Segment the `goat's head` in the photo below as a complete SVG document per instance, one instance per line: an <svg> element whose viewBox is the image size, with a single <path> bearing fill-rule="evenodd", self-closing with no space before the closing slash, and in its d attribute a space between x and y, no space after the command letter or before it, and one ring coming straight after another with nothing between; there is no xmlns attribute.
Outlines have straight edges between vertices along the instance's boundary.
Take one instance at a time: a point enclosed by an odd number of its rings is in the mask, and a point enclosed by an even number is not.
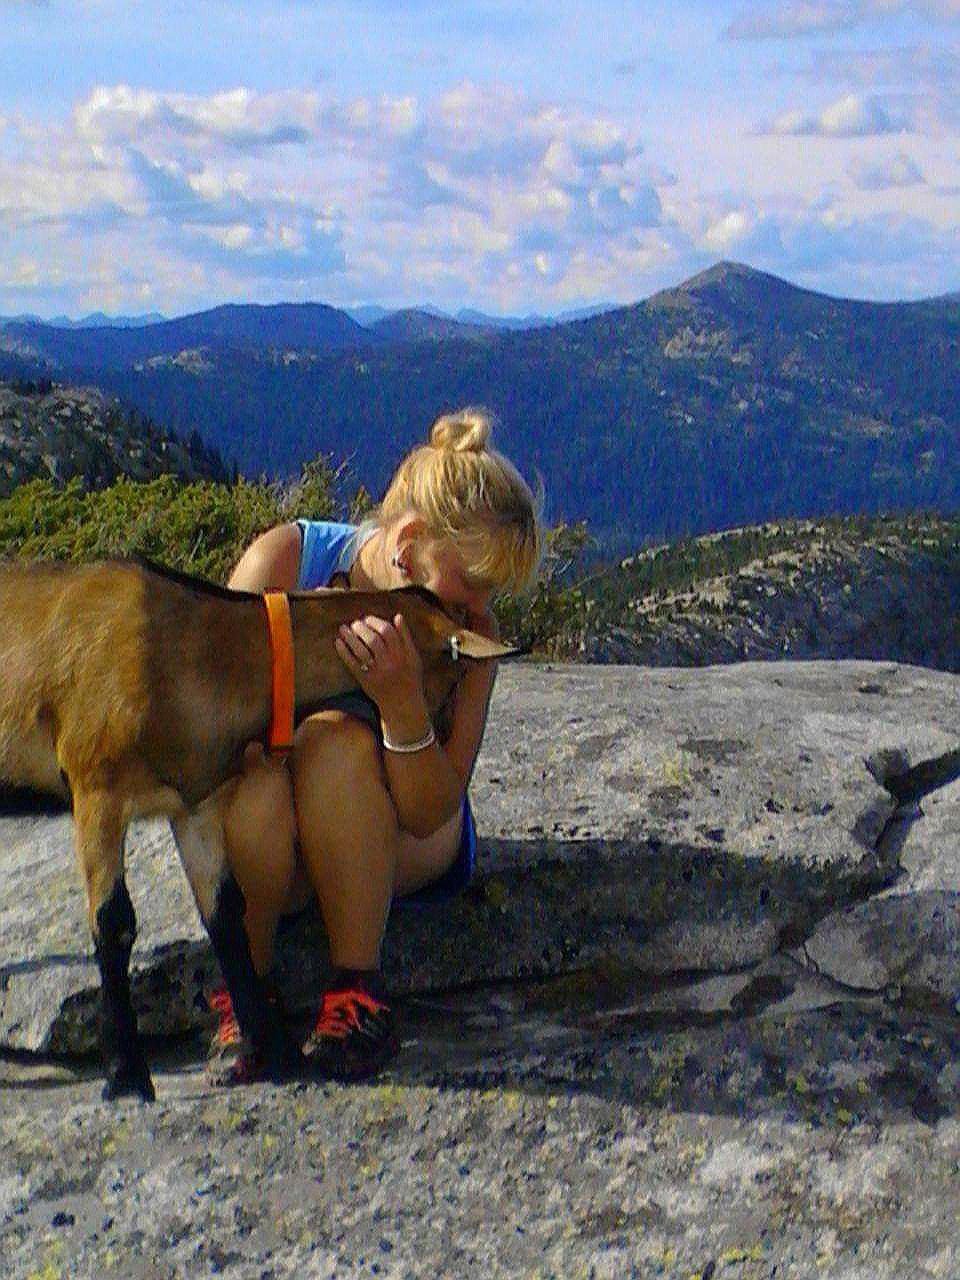
<svg viewBox="0 0 960 1280"><path fill-rule="evenodd" d="M409 586L391 593L408 627L423 664L424 686L431 705L438 705L444 701L464 670L464 662L515 656L524 651L490 639L469 628L464 614L447 606L428 590L417 586Z"/></svg>

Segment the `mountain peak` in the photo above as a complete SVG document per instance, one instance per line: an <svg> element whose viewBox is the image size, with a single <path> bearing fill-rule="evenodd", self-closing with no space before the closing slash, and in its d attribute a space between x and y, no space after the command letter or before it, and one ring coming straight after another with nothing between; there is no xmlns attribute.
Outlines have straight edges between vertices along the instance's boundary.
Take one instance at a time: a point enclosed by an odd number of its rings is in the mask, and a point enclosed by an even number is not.
<svg viewBox="0 0 960 1280"><path fill-rule="evenodd" d="M748 279L756 277L764 277L766 274L746 264L732 260L722 260L698 273L676 287L685 288L702 283L709 283L732 278Z"/></svg>
<svg viewBox="0 0 960 1280"><path fill-rule="evenodd" d="M825 308L832 309L838 301L820 293L799 287L782 278L738 262L723 260L676 286L654 295L649 301L653 309L666 311L700 309L726 316L767 316L773 311L780 315L785 311L805 314Z"/></svg>
<svg viewBox="0 0 960 1280"><path fill-rule="evenodd" d="M695 293L720 286L731 292L743 293L744 291L768 293L772 290L802 293L806 291L777 276L734 261L723 260L690 278L676 287L676 292Z"/></svg>

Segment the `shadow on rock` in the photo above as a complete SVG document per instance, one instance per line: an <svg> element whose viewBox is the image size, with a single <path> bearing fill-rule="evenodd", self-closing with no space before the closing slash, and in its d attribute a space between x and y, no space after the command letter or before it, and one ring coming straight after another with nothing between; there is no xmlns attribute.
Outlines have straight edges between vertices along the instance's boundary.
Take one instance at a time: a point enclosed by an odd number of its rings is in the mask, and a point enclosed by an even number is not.
<svg viewBox="0 0 960 1280"><path fill-rule="evenodd" d="M408 1001L406 1049L390 1076L399 1083L548 1095L563 1101L584 1093L660 1115L667 1112L779 1119L817 1126L846 1128L859 1123L886 1125L915 1120L932 1124L945 1116L960 1117L960 1020L952 1012L886 1005L881 998L834 996L832 1003L789 1013L790 1006L804 1003L802 974L793 989L781 976L745 977L745 1003L723 1012L678 1008L690 988L623 972L612 983L609 974L587 971L566 979ZM661 1009L636 1007L652 996L659 998ZM718 981L698 976L694 986Z"/></svg>

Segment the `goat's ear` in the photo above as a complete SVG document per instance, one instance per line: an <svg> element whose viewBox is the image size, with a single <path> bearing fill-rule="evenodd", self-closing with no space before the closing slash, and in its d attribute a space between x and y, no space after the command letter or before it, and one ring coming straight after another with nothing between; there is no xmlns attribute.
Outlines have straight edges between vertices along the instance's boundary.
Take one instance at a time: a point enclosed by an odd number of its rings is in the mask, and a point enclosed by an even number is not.
<svg viewBox="0 0 960 1280"><path fill-rule="evenodd" d="M473 630L465 629L456 633L451 639L451 649L455 656L458 654L475 659L505 658L517 655L528 651L512 646L507 646L483 636Z"/></svg>

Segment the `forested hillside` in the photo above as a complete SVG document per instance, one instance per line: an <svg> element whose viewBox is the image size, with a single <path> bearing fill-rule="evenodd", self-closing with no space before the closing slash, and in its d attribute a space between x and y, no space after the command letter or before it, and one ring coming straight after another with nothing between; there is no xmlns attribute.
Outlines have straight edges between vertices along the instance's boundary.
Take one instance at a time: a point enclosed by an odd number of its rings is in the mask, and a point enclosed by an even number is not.
<svg viewBox="0 0 960 1280"><path fill-rule="evenodd" d="M806 659L883 659L960 672L960 520L920 514L907 517L847 518L824 521L781 522L662 544L590 573L577 568L577 555L569 557L564 582L542 585L532 603L505 610L504 627L556 657L659 666L696 666L751 660Z"/></svg>
<svg viewBox="0 0 960 1280"><path fill-rule="evenodd" d="M186 440L161 430L140 411L126 407L96 389L56 385L47 378L0 380L0 495L7 495L29 480L48 477L58 487L76 479L93 488L106 486L123 476L145 481L167 474L189 481L227 478L227 469L218 453L195 432Z"/></svg>
<svg viewBox="0 0 960 1280"><path fill-rule="evenodd" d="M550 520L587 521L608 552L626 553L651 538L673 537L777 519L844 513L960 508L960 300L948 298L918 303L875 304L827 298L733 263L723 265L639 304L570 323L523 331L471 331L469 338L443 337L444 326L406 319L376 335L355 325L362 338L336 349L275 338L256 346L251 338L152 355L98 374L98 381L163 424L182 432L197 430L249 475L293 475L319 451L350 462L362 484L381 491L401 453L424 438L437 414L465 403L485 403L502 418L499 442L529 476L543 475ZM404 340L411 331L429 335L422 341Z"/></svg>

